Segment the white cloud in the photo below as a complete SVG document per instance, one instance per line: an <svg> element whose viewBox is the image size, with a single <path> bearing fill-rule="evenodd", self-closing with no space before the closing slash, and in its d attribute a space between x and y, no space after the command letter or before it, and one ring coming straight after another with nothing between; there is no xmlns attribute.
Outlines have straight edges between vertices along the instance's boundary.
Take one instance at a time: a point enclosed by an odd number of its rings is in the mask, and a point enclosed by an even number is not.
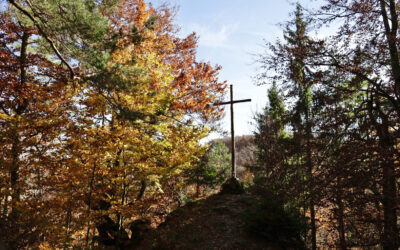
<svg viewBox="0 0 400 250"><path fill-rule="evenodd" d="M230 36L235 32L237 25L233 25L227 26L228 25L223 25L218 28L213 28L209 26L205 26L197 24L192 24L189 30L196 32L199 37L199 45L201 46L215 48L233 49L233 45L229 43L231 39L230 40Z"/></svg>

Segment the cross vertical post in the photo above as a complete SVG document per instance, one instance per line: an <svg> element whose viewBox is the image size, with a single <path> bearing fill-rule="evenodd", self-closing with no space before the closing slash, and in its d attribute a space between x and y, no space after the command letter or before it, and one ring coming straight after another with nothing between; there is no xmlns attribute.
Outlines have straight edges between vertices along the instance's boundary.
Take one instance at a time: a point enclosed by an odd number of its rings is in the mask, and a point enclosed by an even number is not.
<svg viewBox="0 0 400 250"><path fill-rule="evenodd" d="M233 98L233 85L230 85L230 101L226 102L218 102L213 104L217 106L230 104L231 122L231 145L232 143L231 150L231 154L232 174L232 178L236 178L236 168L235 149L236 149L235 144L234 124L234 111L233 104L244 102L251 102L251 99L238 100L234 101Z"/></svg>
<svg viewBox="0 0 400 250"><path fill-rule="evenodd" d="M230 85L230 104L231 122L231 144L232 150L231 154L232 168L232 177L235 178L236 178L236 168L235 151L236 147L235 146L234 126L234 118L233 99L233 85Z"/></svg>

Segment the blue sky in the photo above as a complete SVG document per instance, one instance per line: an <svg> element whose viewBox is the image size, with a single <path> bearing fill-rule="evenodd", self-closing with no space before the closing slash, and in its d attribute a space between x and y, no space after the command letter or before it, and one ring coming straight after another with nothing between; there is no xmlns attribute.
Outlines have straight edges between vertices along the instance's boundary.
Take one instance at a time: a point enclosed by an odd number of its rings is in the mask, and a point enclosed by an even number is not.
<svg viewBox="0 0 400 250"><path fill-rule="evenodd" d="M282 29L277 25L289 19L289 13L294 10L294 1L284 0L168 0L173 5L178 5L179 9L176 19L176 24L180 26L182 36L195 32L199 35L198 59L221 65L220 80L226 80L234 86L234 99L241 99L252 98L252 103L235 104L235 131L237 135L251 134L253 130L251 123L255 112L259 112L265 106L268 86L256 86L251 78L256 74L257 66L254 62L254 54L258 54L264 51L263 45L265 40L273 42L282 35ZM230 115L227 111L223 124L223 130L230 132ZM300 4L306 7L317 7L316 1L304 0ZM156 6L165 1L153 0L152 3ZM212 138L221 136L213 134Z"/></svg>
<svg viewBox="0 0 400 250"><path fill-rule="evenodd" d="M235 125L236 135L252 134L253 129L251 122L255 112L260 112L267 102L267 92L268 86L256 86L252 79L256 73L257 65L254 61L254 54L259 54L264 51L263 44L267 41L272 42L282 37L282 29L277 25L290 19L289 15L295 8L295 0L147 0L157 6L165 2L179 7L175 22L181 29L180 36L184 36L196 31L199 37L198 52L198 59L213 64L221 65L220 79L234 85L234 99L252 99L251 103L235 104ZM316 7L321 0L298 0L304 7ZM222 124L222 129L228 132L230 131L230 114L227 112ZM213 134L210 138L222 137L221 135ZM225 110L229 111L229 107ZM1 0L0 3L5 3Z"/></svg>

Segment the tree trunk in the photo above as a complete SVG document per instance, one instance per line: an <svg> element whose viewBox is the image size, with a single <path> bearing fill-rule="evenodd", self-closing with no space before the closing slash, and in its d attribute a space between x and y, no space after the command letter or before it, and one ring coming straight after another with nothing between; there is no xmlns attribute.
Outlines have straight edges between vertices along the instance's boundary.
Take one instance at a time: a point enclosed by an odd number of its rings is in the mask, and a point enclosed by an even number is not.
<svg viewBox="0 0 400 250"><path fill-rule="evenodd" d="M20 188L18 184L19 178L19 158L20 152L19 147L20 141L19 141L17 129L16 128L13 134L13 141L11 151L11 156L12 162L10 170L10 179L12 194L11 192L11 197L12 213L14 214L15 210L16 210L15 206L15 202L19 201L20 199Z"/></svg>
<svg viewBox="0 0 400 250"><path fill-rule="evenodd" d="M317 249L316 242L316 231L315 212L315 207L314 196L312 176L312 165L309 165L310 161L308 164L308 173L310 185L310 190L309 204L310 208L311 230L311 236L312 250L316 250Z"/></svg>
<svg viewBox="0 0 400 250"><path fill-rule="evenodd" d="M399 233L397 225L397 190L395 172L395 164L393 160L394 153L393 150L394 143L392 143L388 122L387 121L382 123L383 129L382 134L380 137L380 143L382 147L388 154L384 159L382 164L383 178L383 195L384 217L384 222L383 249L399 249ZM394 91L398 102L400 98L400 66L397 43L398 25L398 17L396 5L396 1L390 0L387 4L384 0L380 0L382 19L384 23L385 31L390 54L390 59L392 71L392 76L395 82ZM388 15L386 7L389 7L390 18Z"/></svg>
<svg viewBox="0 0 400 250"><path fill-rule="evenodd" d="M8 200L9 196L7 191L6 194L4 196L4 200L3 215L6 216L7 216L8 212Z"/></svg>
<svg viewBox="0 0 400 250"><path fill-rule="evenodd" d="M395 89L394 87L396 97L399 102L400 94L400 63L399 59L397 43L398 23L398 17L396 9L396 4L394 0L389 0L388 5L385 0L380 0L381 14L385 29L385 33L387 40L390 56L390 62L392 70L392 76L395 82ZM386 7L389 7L390 18L389 16Z"/></svg>
<svg viewBox="0 0 400 250"><path fill-rule="evenodd" d="M124 172L124 183L122 185L122 189L123 191L121 197L121 206L124 206L125 204L126 195L127 187L128 187L126 181L126 169ZM119 213L118 214L118 223L120 233L123 229L123 220L124 220L123 216Z"/></svg>
<svg viewBox="0 0 400 250"><path fill-rule="evenodd" d="M86 237L86 248L88 248L90 232L90 225L91 221L90 216L91 216L92 194L94 189L94 185L96 169L97 166L95 162L93 165L90 182L89 187L88 202L87 213L88 219Z"/></svg>
<svg viewBox="0 0 400 250"><path fill-rule="evenodd" d="M314 190L314 188L312 172L313 167L311 159L311 151L309 138L307 138L307 158L309 185L310 185L309 190L310 194L309 201L310 209L311 229L311 236L312 250L316 250L317 249L316 240L316 232L315 211ZM310 135L306 136L309 137L309 136Z"/></svg>
<svg viewBox="0 0 400 250"><path fill-rule="evenodd" d="M338 223L339 243L340 249L345 250L347 249L346 244L345 232L344 219L344 206L342 198L342 191L340 187L339 185L339 187L337 191L337 200L338 210L337 217ZM340 185L340 181L339 184Z"/></svg>
<svg viewBox="0 0 400 250"><path fill-rule="evenodd" d="M397 202L396 181L394 173L394 165L387 161L383 163L383 196L384 218L384 228L383 245L383 249L388 250L395 249L397 250L399 246L398 241L397 215Z"/></svg>
<svg viewBox="0 0 400 250"><path fill-rule="evenodd" d="M66 213L66 219L65 223L66 233L64 247L66 249L69 247L71 234L71 230L70 228L72 220L72 193L69 199L68 204L68 205Z"/></svg>
<svg viewBox="0 0 400 250"><path fill-rule="evenodd" d="M384 155L382 165L383 181L382 185L383 189L383 199L384 221L383 249L388 250L395 249L397 250L399 247L399 233L397 225L397 189L395 171L395 164L393 160L393 145L391 142L390 133L387 127L385 125L384 132L386 136L380 140L382 149L388 153Z"/></svg>
<svg viewBox="0 0 400 250"><path fill-rule="evenodd" d="M200 178L197 174L196 181L197 179L196 188L196 197L199 198L200 194Z"/></svg>
<svg viewBox="0 0 400 250"><path fill-rule="evenodd" d="M20 201L21 190L19 183L19 159L21 152L20 147L20 143L18 131L18 122L12 132L12 136L11 161L10 173L11 197L11 206L12 210L10 215L12 219L16 221L18 218L18 214L16 206L16 202ZM26 53L28 44L29 34L25 31L22 36L21 47L19 59L20 67L20 85L23 86L26 81ZM24 99L15 110L16 115L21 115L25 110L27 106L27 101L28 100Z"/></svg>
<svg viewBox="0 0 400 250"><path fill-rule="evenodd" d="M384 234L383 241L384 239L383 248L386 249L399 249L399 233L397 225L397 190L395 172L395 165L392 159L394 155L393 150L394 143L392 142L388 124L386 124L383 129L384 138L379 139L383 148L388 149L389 155L386 156L382 165L383 177L383 195L384 217ZM398 25L398 16L396 8L396 1L390 0L388 4L384 0L380 0L381 8L381 13L385 28L388 45L390 53L390 59L392 71L392 76L395 82L395 93L398 102L400 97L400 66L397 43ZM386 10L387 4L389 8L390 19Z"/></svg>
<svg viewBox="0 0 400 250"><path fill-rule="evenodd" d="M311 140L312 134L310 120L310 103L309 99L310 87L306 85L304 96L303 95L304 101L304 108L306 131L306 156L307 172L309 184L310 199L309 202L310 207L311 227L311 236L312 250L317 250L316 237L316 233L315 210L315 205L314 188L313 175L312 170L313 172L312 153Z"/></svg>
<svg viewBox="0 0 400 250"><path fill-rule="evenodd" d="M397 225L397 188L394 157L396 152L395 153L394 146L396 145L396 141L393 137L389 129L389 118L381 109L379 101L374 99L372 94L369 103L369 112L371 121L377 132L381 154L380 165L382 172L382 199L384 215L384 227L382 239L383 250L399 249L399 233ZM378 123L376 115L374 116L373 110L377 112L382 123ZM375 103L375 106L372 104Z"/></svg>

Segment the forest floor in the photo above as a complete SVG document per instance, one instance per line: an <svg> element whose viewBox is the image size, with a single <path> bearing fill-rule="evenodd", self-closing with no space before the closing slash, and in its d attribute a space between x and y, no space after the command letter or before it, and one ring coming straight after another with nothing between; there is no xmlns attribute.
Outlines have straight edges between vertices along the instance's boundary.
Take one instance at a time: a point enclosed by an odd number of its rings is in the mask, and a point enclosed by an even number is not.
<svg viewBox="0 0 400 250"><path fill-rule="evenodd" d="M257 232L258 221L254 228L254 220L258 219L251 214L260 213L260 196L247 193L242 193L238 194L222 191L221 193L211 196L206 199L189 203L171 213L164 222L158 228L147 233L140 245L137 249L301 249L303 243L294 237L282 232L282 227L276 228L272 225L261 225L268 227L267 232L275 232L266 236ZM265 213L276 213L273 211L265 211ZM259 230L264 231L264 227Z"/></svg>

